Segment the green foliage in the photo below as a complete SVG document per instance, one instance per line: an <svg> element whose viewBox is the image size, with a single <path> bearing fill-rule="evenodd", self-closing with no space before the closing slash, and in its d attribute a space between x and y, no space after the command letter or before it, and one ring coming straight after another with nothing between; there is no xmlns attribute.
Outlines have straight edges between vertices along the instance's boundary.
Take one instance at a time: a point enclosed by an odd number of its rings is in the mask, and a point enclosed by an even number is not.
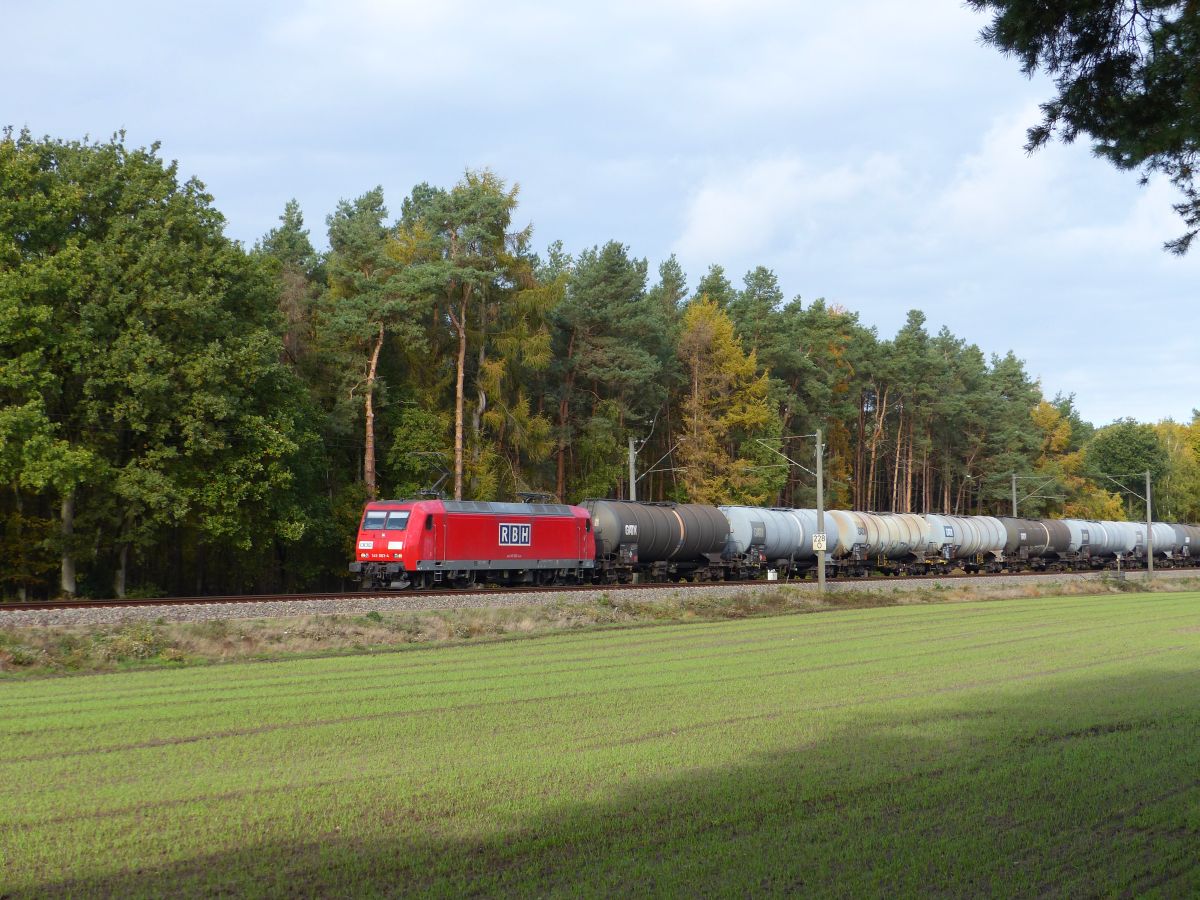
<svg viewBox="0 0 1200 900"><path fill-rule="evenodd" d="M448 475L452 454L448 446L452 425L448 413L427 410L413 405L404 405L394 422L392 442L387 456L389 496L398 498L413 497L419 491L432 488Z"/></svg>
<svg viewBox="0 0 1200 900"><path fill-rule="evenodd" d="M149 623L136 623L124 627L107 637L100 645L98 655L103 659L115 662L122 662L128 660L146 660L160 655L169 646L164 636Z"/></svg>
<svg viewBox="0 0 1200 900"><path fill-rule="evenodd" d="M556 439L560 457L573 459L576 476L559 485L559 492L573 498L607 495L619 481L624 468L625 434L649 431L668 402L674 364L672 357L673 298L646 294L647 262L630 257L626 246L612 240L601 247L587 248L573 262L562 301L552 313L555 359L550 371L557 383L548 388L559 410Z"/></svg>
<svg viewBox="0 0 1200 900"><path fill-rule="evenodd" d="M222 235L222 221L199 180L178 181L175 167L159 159L156 148L129 150L118 136L105 143L64 142L7 133L0 145L0 247L0 319L14 326L0 331L0 433L0 476L25 488L42 507L59 497L64 502L64 555L72 563L83 545L100 565L123 547L148 555L167 529L188 527L245 551L259 540L293 537L303 525L276 510L291 494L300 385L281 367L277 303L267 268ZM87 534L72 535L68 503Z"/></svg>
<svg viewBox="0 0 1200 900"><path fill-rule="evenodd" d="M1200 522L1200 427L1195 423L1189 426L1167 421L1154 426L1156 434L1167 456L1167 466L1157 485L1154 500L1154 515L1156 519L1174 522Z"/></svg>
<svg viewBox="0 0 1200 900"><path fill-rule="evenodd" d="M1123 498L1127 510L1144 518L1145 472L1149 470L1152 488L1168 469L1168 456L1152 426L1138 423L1131 419L1123 419L1098 431L1086 449L1086 462L1090 477L1099 484L1118 486L1125 494Z"/></svg>
<svg viewBox="0 0 1200 900"><path fill-rule="evenodd" d="M713 263L709 268L698 284L692 299L697 300L705 297L723 310L727 310L738 294L726 276L722 266Z"/></svg>

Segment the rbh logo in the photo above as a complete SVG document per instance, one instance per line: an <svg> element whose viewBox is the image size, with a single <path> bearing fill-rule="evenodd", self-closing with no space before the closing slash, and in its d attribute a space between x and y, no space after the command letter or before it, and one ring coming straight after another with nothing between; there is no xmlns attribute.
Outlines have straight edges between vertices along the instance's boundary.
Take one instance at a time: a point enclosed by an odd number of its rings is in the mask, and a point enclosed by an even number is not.
<svg viewBox="0 0 1200 900"><path fill-rule="evenodd" d="M529 546L531 542L531 524L499 523L499 545L504 546Z"/></svg>

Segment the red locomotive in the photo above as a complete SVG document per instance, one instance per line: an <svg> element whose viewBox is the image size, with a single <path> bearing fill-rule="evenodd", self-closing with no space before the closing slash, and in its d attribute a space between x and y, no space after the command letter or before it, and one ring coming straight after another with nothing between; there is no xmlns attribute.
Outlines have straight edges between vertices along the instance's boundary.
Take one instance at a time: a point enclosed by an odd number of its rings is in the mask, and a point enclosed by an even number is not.
<svg viewBox="0 0 1200 900"><path fill-rule="evenodd" d="M357 537L356 561L350 564L350 571L360 576L364 589L422 587L445 585L464 587L483 581L504 584L545 584L589 581L595 564L595 543L589 511L575 506L535 503L500 503L430 499L426 500L376 501L366 504Z"/></svg>

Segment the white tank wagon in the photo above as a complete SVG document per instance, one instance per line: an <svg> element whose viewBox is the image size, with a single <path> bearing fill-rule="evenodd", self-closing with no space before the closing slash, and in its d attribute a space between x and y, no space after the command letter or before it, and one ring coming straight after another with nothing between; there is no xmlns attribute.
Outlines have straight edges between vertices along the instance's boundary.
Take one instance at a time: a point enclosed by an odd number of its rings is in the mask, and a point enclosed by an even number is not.
<svg viewBox="0 0 1200 900"><path fill-rule="evenodd" d="M924 571L929 567L922 550L927 545L927 528L923 516L912 514L879 514L861 511L831 510L826 512L828 550L834 566L857 576L873 569L888 571Z"/></svg>
<svg viewBox="0 0 1200 900"><path fill-rule="evenodd" d="M814 559L811 547L811 532L806 531L802 520L795 510L741 506L721 506L720 510L728 521L729 531L724 554L727 559L741 562L750 566L765 565L789 568L796 559Z"/></svg>
<svg viewBox="0 0 1200 900"><path fill-rule="evenodd" d="M822 531L818 524L816 509L797 508L792 510L800 522L805 535L804 545L797 557L797 561L805 561L815 566L817 558L816 552L812 548L812 536ZM831 510L825 510L823 526L827 548L825 554L827 562L833 559L835 550L841 541L841 526Z"/></svg>
<svg viewBox="0 0 1200 900"><path fill-rule="evenodd" d="M906 513L890 513L877 516L881 521L881 532L884 538L878 554L888 559L899 560L923 556L927 530L925 522L921 515Z"/></svg>
<svg viewBox="0 0 1200 900"><path fill-rule="evenodd" d="M1175 531L1169 523L1155 521L1151 523L1152 551L1155 557L1173 558L1176 550Z"/></svg>
<svg viewBox="0 0 1200 900"><path fill-rule="evenodd" d="M983 566L995 562L1003 552L1007 538L1003 524L995 517L926 514L924 518L926 531L924 548L926 553L939 555L948 560L961 562L968 571L977 571Z"/></svg>
<svg viewBox="0 0 1200 900"><path fill-rule="evenodd" d="M800 522L806 536L805 545L797 559L816 561L816 553L812 548L812 536L820 532L817 521L817 513L815 509L798 508L791 510ZM839 527L837 522L833 517L832 510L825 510L823 526L827 544L826 559L832 558L834 548L839 544Z"/></svg>
<svg viewBox="0 0 1200 900"><path fill-rule="evenodd" d="M1103 558L1112 554L1115 550L1110 544L1109 534L1102 522L1093 520L1068 519L1064 520L1070 535L1068 546L1068 552L1084 558L1091 557Z"/></svg>
<svg viewBox="0 0 1200 900"><path fill-rule="evenodd" d="M887 556L886 550L899 542L899 527L884 521L887 517L868 512L856 511L832 510L826 512L826 518L834 521L837 525L838 537L836 542L827 545L834 559L872 560Z"/></svg>
<svg viewBox="0 0 1200 900"><path fill-rule="evenodd" d="M957 544L957 530L950 521L950 517L936 514L924 514L925 533L920 548L920 552L928 556L938 556L944 559L953 559Z"/></svg>
<svg viewBox="0 0 1200 900"><path fill-rule="evenodd" d="M1111 551L1114 555L1123 558L1144 555L1145 539L1145 527L1143 523L1121 522L1104 520L1101 523L1109 534Z"/></svg>
<svg viewBox="0 0 1200 900"><path fill-rule="evenodd" d="M1006 530L1003 524L998 518L989 516L978 516L976 517L955 517L966 521L968 531L971 527L976 531L977 547L973 554L979 558L989 558L994 561L1000 559L1006 540Z"/></svg>
<svg viewBox="0 0 1200 900"><path fill-rule="evenodd" d="M860 512L837 510L825 510L825 517L827 528L827 551L833 559L865 560L872 556L870 548L879 546L879 539L878 525L873 516L867 518Z"/></svg>

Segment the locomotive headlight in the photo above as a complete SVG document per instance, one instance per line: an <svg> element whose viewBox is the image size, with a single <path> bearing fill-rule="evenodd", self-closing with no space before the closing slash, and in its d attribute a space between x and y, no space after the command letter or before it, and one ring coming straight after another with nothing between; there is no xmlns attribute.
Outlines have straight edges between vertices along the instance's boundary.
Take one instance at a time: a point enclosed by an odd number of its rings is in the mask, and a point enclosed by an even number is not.
<svg viewBox="0 0 1200 900"><path fill-rule="evenodd" d="M373 549L373 541L369 540L361 540L357 543L360 550L368 550Z"/></svg>

